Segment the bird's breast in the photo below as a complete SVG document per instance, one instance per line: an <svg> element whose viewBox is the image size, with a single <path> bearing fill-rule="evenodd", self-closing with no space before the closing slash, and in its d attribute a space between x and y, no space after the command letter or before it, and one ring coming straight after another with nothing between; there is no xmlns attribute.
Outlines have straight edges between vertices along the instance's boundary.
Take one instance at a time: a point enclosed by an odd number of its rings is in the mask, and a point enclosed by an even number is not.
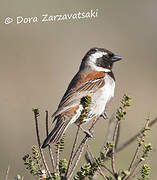
<svg viewBox="0 0 157 180"><path fill-rule="evenodd" d="M104 78L105 83L104 86L99 89L99 90L92 94L92 100L90 114L96 114L94 115L99 116L104 112L106 105L110 99L114 96L115 82L112 77L111 77L108 75L107 74Z"/></svg>

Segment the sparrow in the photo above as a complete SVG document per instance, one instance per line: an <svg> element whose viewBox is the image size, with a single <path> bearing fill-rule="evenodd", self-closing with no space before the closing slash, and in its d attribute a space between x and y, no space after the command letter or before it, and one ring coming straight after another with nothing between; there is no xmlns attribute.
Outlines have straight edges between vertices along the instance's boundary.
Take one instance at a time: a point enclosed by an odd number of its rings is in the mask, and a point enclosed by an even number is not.
<svg viewBox="0 0 157 180"><path fill-rule="evenodd" d="M86 96L90 95L91 99L91 102L88 109L88 112L83 122L87 122L95 118L102 116L106 116L105 109L106 105L109 101L114 95L115 83L115 78L112 69L114 63L122 59L121 57L104 48L91 48L85 55L82 60L79 70L71 81L56 111L52 116L56 122L55 126L43 143L42 148L44 148L50 144L50 143L54 143L58 142L67 129L72 123L76 123L83 109L83 107L81 103L81 99Z"/></svg>

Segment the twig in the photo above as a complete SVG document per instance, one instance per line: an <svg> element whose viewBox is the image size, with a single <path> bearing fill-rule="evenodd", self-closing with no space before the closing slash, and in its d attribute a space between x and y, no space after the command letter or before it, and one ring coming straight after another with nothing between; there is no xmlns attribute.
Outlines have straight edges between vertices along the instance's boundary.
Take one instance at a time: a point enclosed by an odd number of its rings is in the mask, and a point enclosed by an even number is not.
<svg viewBox="0 0 157 180"><path fill-rule="evenodd" d="M5 180L8 180L9 173L10 169L10 165L9 164L6 172Z"/></svg>
<svg viewBox="0 0 157 180"><path fill-rule="evenodd" d="M130 165L128 169L128 171L131 172L130 175L127 177L131 177L134 173L135 170L139 164L142 160L140 159L137 163L136 165L135 163L135 167L132 172L131 171L134 163L138 154L139 150L141 146L144 141L144 137L145 135L144 134L148 126L149 122L150 121L147 121L143 129L143 131L141 135L139 137L139 142L134 155Z"/></svg>
<svg viewBox="0 0 157 180"><path fill-rule="evenodd" d="M101 168L99 166L98 168L98 173L106 180L107 180L107 178L104 174Z"/></svg>
<svg viewBox="0 0 157 180"><path fill-rule="evenodd" d="M117 130L117 134L115 142L115 150L117 147L119 142L120 134L121 125L121 121L120 120L119 125Z"/></svg>
<svg viewBox="0 0 157 180"><path fill-rule="evenodd" d="M67 176L67 177L65 178L70 179L79 161L82 154L84 148L87 142L90 137L89 137L87 134L81 142L79 146L73 156L73 160L72 160L74 165L71 169L71 170ZM89 132L93 131L94 126L98 120L100 118L95 118L93 121L93 122L90 128L89 127Z"/></svg>
<svg viewBox="0 0 157 180"><path fill-rule="evenodd" d="M128 171L132 171L131 170L136 158L139 151L140 146L138 145L136 149L135 153L132 160L128 169Z"/></svg>
<svg viewBox="0 0 157 180"><path fill-rule="evenodd" d="M113 136L113 132L115 121L115 115L114 112L109 120L108 126L105 138L104 144L102 150L103 151L105 146L108 141L112 141Z"/></svg>
<svg viewBox="0 0 157 180"><path fill-rule="evenodd" d="M79 124L77 130L76 134L73 145L71 153L68 164L67 169L65 176L66 177L69 172L73 159L74 151L75 150L78 138L80 127L80 126Z"/></svg>
<svg viewBox="0 0 157 180"><path fill-rule="evenodd" d="M98 173L106 180L107 180L107 179L102 170L100 166L98 166ZM93 162L95 159L95 158L89 147L89 145L87 145L87 151L90 155L92 159Z"/></svg>
<svg viewBox="0 0 157 180"><path fill-rule="evenodd" d="M114 174L107 166L103 165L103 168L107 171L114 177L116 176Z"/></svg>
<svg viewBox="0 0 157 180"><path fill-rule="evenodd" d="M131 138L124 143L119 147L116 149L115 150L116 153L122 150L132 143L134 141L135 141L140 134L143 133L144 129L143 127L140 131ZM150 127L154 125L157 121L157 118L155 118L155 119L151 121L148 125Z"/></svg>
<svg viewBox="0 0 157 180"><path fill-rule="evenodd" d="M60 149L59 145L60 147L59 143L57 146L56 159L56 172L58 177L59 175L59 162L60 156L59 158L60 154Z"/></svg>
<svg viewBox="0 0 157 180"><path fill-rule="evenodd" d="M72 167L70 172L69 173L68 175L67 173L67 180L69 180L71 177L78 163L83 152L83 150L89 138L90 137L86 135L85 137L81 142L76 152L75 153L75 158L73 158L73 162L74 166Z"/></svg>
<svg viewBox="0 0 157 180"><path fill-rule="evenodd" d="M94 157L90 149L89 150L89 145L87 145L87 149L88 151L87 152L88 160L90 163L91 165L93 163L95 158ZM107 171L109 172L107 173L110 173L114 178L114 175L112 171L107 167L104 165L103 164L103 168Z"/></svg>
<svg viewBox="0 0 157 180"><path fill-rule="evenodd" d="M88 140L90 138L87 134L85 137L81 142L74 155L73 154L73 159L71 160L74 160L77 155L77 154L79 151L79 149L82 143L85 143L83 142L87 139ZM99 118L95 119L94 119L92 124L89 130L89 131L93 131L92 130L98 119Z"/></svg>
<svg viewBox="0 0 157 180"><path fill-rule="evenodd" d="M134 178L140 174L140 171L137 172L131 175L133 176L130 177Z"/></svg>
<svg viewBox="0 0 157 180"><path fill-rule="evenodd" d="M135 165L129 176L124 179L126 180L130 179L139 165L142 161L141 158Z"/></svg>
<svg viewBox="0 0 157 180"><path fill-rule="evenodd" d="M42 160L42 161L47 172L50 177L52 177L47 164L42 150L41 147L40 138L39 134L38 121L39 111L38 113L39 110L38 109L34 109L35 124L36 128L36 132L38 145L40 153Z"/></svg>
<svg viewBox="0 0 157 180"><path fill-rule="evenodd" d="M121 121L117 120L114 132L113 137L113 147L111 157L111 163L112 169L114 174L116 175L115 161L115 144L116 142L118 129L120 122Z"/></svg>
<svg viewBox="0 0 157 180"><path fill-rule="evenodd" d="M52 170L54 171L55 165L54 158L52 152L51 146L49 145L48 144L49 153L52 166ZM48 129L48 112L46 109L45 113L46 111L46 136L48 136L48 132L49 134Z"/></svg>
<svg viewBox="0 0 157 180"><path fill-rule="evenodd" d="M95 161L93 160L94 158L94 156L90 155L92 154L87 151L86 154L86 158L87 162L89 162L91 164ZM105 165L103 163L102 167L107 171L108 171L109 175L110 173L114 178L114 175L112 171ZM87 144L87 149L89 147ZM91 151L90 150L90 152L91 152Z"/></svg>

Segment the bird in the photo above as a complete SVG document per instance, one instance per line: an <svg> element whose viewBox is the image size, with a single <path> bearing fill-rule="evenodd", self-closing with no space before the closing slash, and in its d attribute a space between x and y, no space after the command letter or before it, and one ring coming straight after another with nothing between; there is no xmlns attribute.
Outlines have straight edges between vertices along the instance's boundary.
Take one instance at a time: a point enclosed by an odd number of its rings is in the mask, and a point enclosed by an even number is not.
<svg viewBox="0 0 157 180"><path fill-rule="evenodd" d="M71 81L65 93L60 102L56 111L51 117L54 118L53 122L56 121L56 123L54 127L42 144L42 148L46 147L52 143L57 143L61 138L67 129L72 123L76 123L83 110L83 105L81 104L81 100L83 97L90 96L91 98L91 102L88 108L88 112L83 122L88 122L94 118L98 118L101 116L106 116L106 111L105 109L106 105L114 95L115 83L115 78L114 74L112 70L114 63L122 59L122 57L104 48L93 47L88 51L83 58L80 66L78 71Z"/></svg>

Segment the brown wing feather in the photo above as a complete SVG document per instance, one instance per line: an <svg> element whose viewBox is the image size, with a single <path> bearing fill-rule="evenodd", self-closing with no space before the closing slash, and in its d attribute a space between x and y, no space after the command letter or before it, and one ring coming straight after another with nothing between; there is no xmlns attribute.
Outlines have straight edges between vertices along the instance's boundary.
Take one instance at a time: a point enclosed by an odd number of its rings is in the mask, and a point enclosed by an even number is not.
<svg viewBox="0 0 157 180"><path fill-rule="evenodd" d="M54 143L58 142L61 137L64 133L68 126L71 119L68 120L67 118L65 122L64 118L65 119L64 115L63 117L59 116L58 115L58 119L56 124L54 128L50 133L46 139L44 141L42 147L43 148L47 147L50 143Z"/></svg>
<svg viewBox="0 0 157 180"><path fill-rule="evenodd" d="M43 148L47 147L50 143L54 143L58 142L60 138L61 138L65 131L68 127L70 123L70 122L72 119L76 114L79 107L80 106L77 106L73 108L72 109L61 114L56 117L57 121L54 128L53 129L48 136L44 141L42 147Z"/></svg>
<svg viewBox="0 0 157 180"><path fill-rule="evenodd" d="M95 92L96 91L100 88L104 86L105 82L104 79L105 73L100 72L99 76L98 77L98 72L93 72L93 76L92 78L92 73L90 73L90 76L89 75L83 79L82 80L83 83L80 83L81 81L81 77L79 80L78 75L76 75L70 84L66 92L61 101L57 110L53 115L53 117L57 116L62 113L74 107L75 106L80 104L80 99L83 97ZM92 79L92 80L89 80L89 77ZM79 85L78 84L79 81Z"/></svg>

